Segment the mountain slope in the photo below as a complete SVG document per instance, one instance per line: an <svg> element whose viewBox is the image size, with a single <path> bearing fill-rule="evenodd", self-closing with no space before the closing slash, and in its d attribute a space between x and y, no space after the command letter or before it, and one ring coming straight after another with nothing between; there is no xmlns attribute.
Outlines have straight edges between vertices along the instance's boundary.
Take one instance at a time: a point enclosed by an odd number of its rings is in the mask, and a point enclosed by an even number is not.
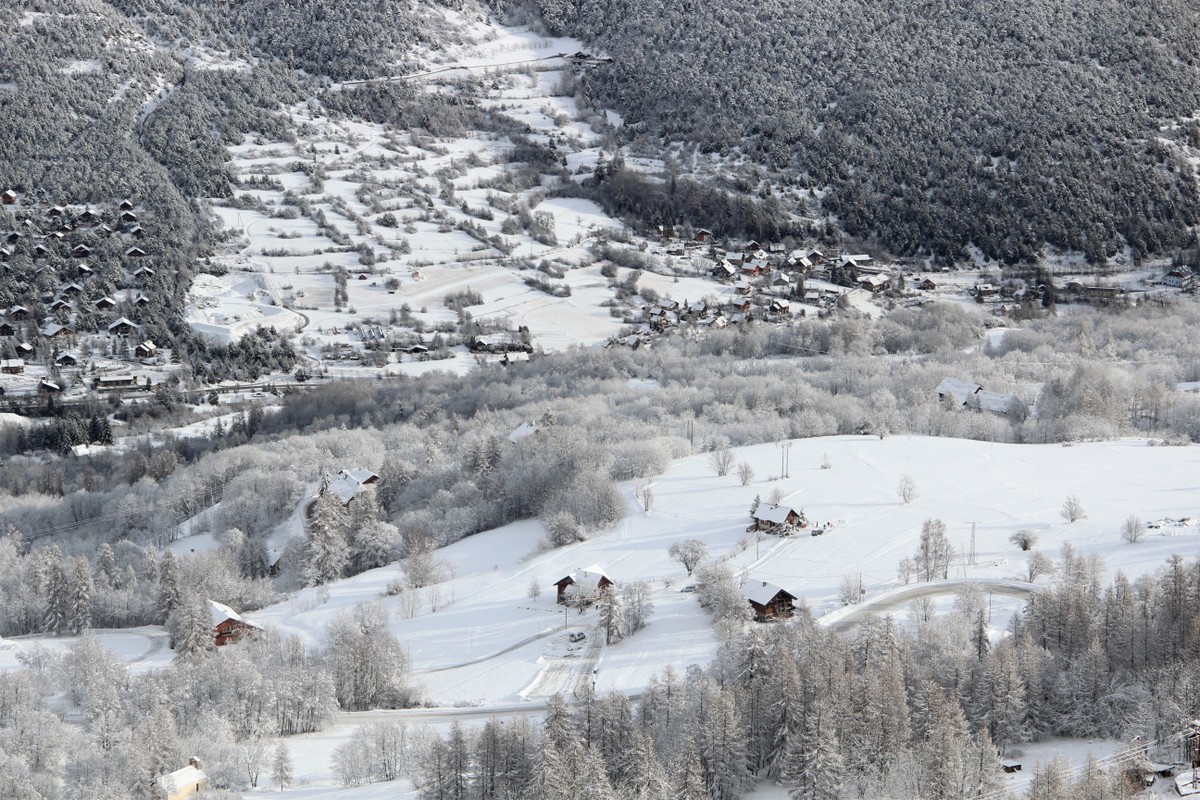
<svg viewBox="0 0 1200 800"><path fill-rule="evenodd" d="M1095 263L1128 248L1133 258L1177 246L1197 219L1195 178L1179 149L1199 141L1193 113L1200 104L1200 79L1194 55L1200 42L1200 24L1185 2L1177 0L1151 5L1107 0L1082 6L1062 0L990 3L973 0L930 0L914 4L873 3L862 0L754 0L741 4L705 4L682 0L540 0L546 23L602 46L615 61L585 78L585 89L668 143L683 139L726 154L738 148L800 190L791 201L832 216L853 236L873 238L897 253L962 257L971 243L991 257L1012 261L1033 259L1045 244L1083 252Z"/></svg>

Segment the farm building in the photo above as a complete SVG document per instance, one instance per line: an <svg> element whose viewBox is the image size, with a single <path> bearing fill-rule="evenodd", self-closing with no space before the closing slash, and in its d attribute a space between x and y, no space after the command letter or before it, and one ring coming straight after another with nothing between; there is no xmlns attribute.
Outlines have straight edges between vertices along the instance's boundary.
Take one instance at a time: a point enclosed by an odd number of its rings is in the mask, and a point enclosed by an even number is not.
<svg viewBox="0 0 1200 800"><path fill-rule="evenodd" d="M99 376L95 379L94 388L101 391L124 388L136 388L137 382L136 376L131 374L122 374L120 375L109 375Z"/></svg>
<svg viewBox="0 0 1200 800"><path fill-rule="evenodd" d="M807 524L807 520L803 512L787 506L771 506L766 508L759 508L752 516L754 522L752 526L753 530L772 530L783 527L802 527Z"/></svg>
<svg viewBox="0 0 1200 800"><path fill-rule="evenodd" d="M744 594L754 612L756 621L765 621L778 618L788 618L793 617L795 596L780 587L765 581L752 583L743 589Z"/></svg>
<svg viewBox="0 0 1200 800"><path fill-rule="evenodd" d="M226 605L211 600L209 601L215 645L219 647L238 641L242 637L260 629L258 625L248 620Z"/></svg>
<svg viewBox="0 0 1200 800"><path fill-rule="evenodd" d="M0 373L7 374L19 374L24 372L25 364L22 359L4 359L0 361Z"/></svg>
<svg viewBox="0 0 1200 800"><path fill-rule="evenodd" d="M188 766L170 773L159 776L153 782L151 793L152 800L183 800L204 791L207 783L207 777L201 768L201 761L194 757L189 760Z"/></svg>
<svg viewBox="0 0 1200 800"><path fill-rule="evenodd" d="M344 469L338 472L338 477L329 483L326 489L339 497L344 505L348 505L365 489L373 487L378 481L380 477L375 473L362 468L349 470Z"/></svg>
<svg viewBox="0 0 1200 800"><path fill-rule="evenodd" d="M557 590L557 604L565 604L572 596L581 597L588 602L594 601L615 583L604 571L602 567L594 564L576 571L573 575L568 575L555 582Z"/></svg>

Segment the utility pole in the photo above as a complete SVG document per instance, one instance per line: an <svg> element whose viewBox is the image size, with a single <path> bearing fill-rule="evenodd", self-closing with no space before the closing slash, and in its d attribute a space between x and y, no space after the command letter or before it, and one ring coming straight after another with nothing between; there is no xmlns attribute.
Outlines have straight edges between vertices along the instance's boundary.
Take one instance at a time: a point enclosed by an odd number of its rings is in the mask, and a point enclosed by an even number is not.
<svg viewBox="0 0 1200 800"><path fill-rule="evenodd" d="M972 521L972 526L969 562L971 566L977 565L976 532L976 522Z"/></svg>

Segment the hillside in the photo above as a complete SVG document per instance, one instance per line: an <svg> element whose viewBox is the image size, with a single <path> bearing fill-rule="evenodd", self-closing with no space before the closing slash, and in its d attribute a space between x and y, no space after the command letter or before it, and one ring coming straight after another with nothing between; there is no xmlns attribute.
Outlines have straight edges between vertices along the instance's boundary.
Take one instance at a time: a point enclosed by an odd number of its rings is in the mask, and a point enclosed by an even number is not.
<svg viewBox="0 0 1200 800"><path fill-rule="evenodd" d="M848 233L901 255L932 255L945 262L964 258L972 245L988 257L1010 262L1033 261L1045 247L1084 252L1096 264L1123 252L1136 259L1180 245L1197 219L1194 163L1200 78L1194 55L1200 42L1200 24L1187 4L1176 0L1152 6L1108 0L1083 7L1061 0L1000 4L953 0L900 4L839 0L818 3L759 0L736 5L662 1L542 0L536 4L552 30L569 32L603 49L614 61L584 78L581 93L618 110L648 149L673 149L681 177L706 169L691 147L734 161L745 154L756 166L739 171L743 190L776 196L794 212L834 221Z"/></svg>

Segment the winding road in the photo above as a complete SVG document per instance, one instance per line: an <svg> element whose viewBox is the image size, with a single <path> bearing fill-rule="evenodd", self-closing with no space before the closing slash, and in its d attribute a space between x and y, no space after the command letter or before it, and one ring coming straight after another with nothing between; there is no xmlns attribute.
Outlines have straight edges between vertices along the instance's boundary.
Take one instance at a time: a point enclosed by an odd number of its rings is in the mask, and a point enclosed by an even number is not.
<svg viewBox="0 0 1200 800"><path fill-rule="evenodd" d="M869 618L904 608L909 603L920 598L951 595L965 587L977 586L993 595L999 595L1025 599L1046 587L1014 580L976 578L972 579L952 579L907 585L874 596L857 605L850 605L817 619L818 624L840 632L846 632Z"/></svg>

